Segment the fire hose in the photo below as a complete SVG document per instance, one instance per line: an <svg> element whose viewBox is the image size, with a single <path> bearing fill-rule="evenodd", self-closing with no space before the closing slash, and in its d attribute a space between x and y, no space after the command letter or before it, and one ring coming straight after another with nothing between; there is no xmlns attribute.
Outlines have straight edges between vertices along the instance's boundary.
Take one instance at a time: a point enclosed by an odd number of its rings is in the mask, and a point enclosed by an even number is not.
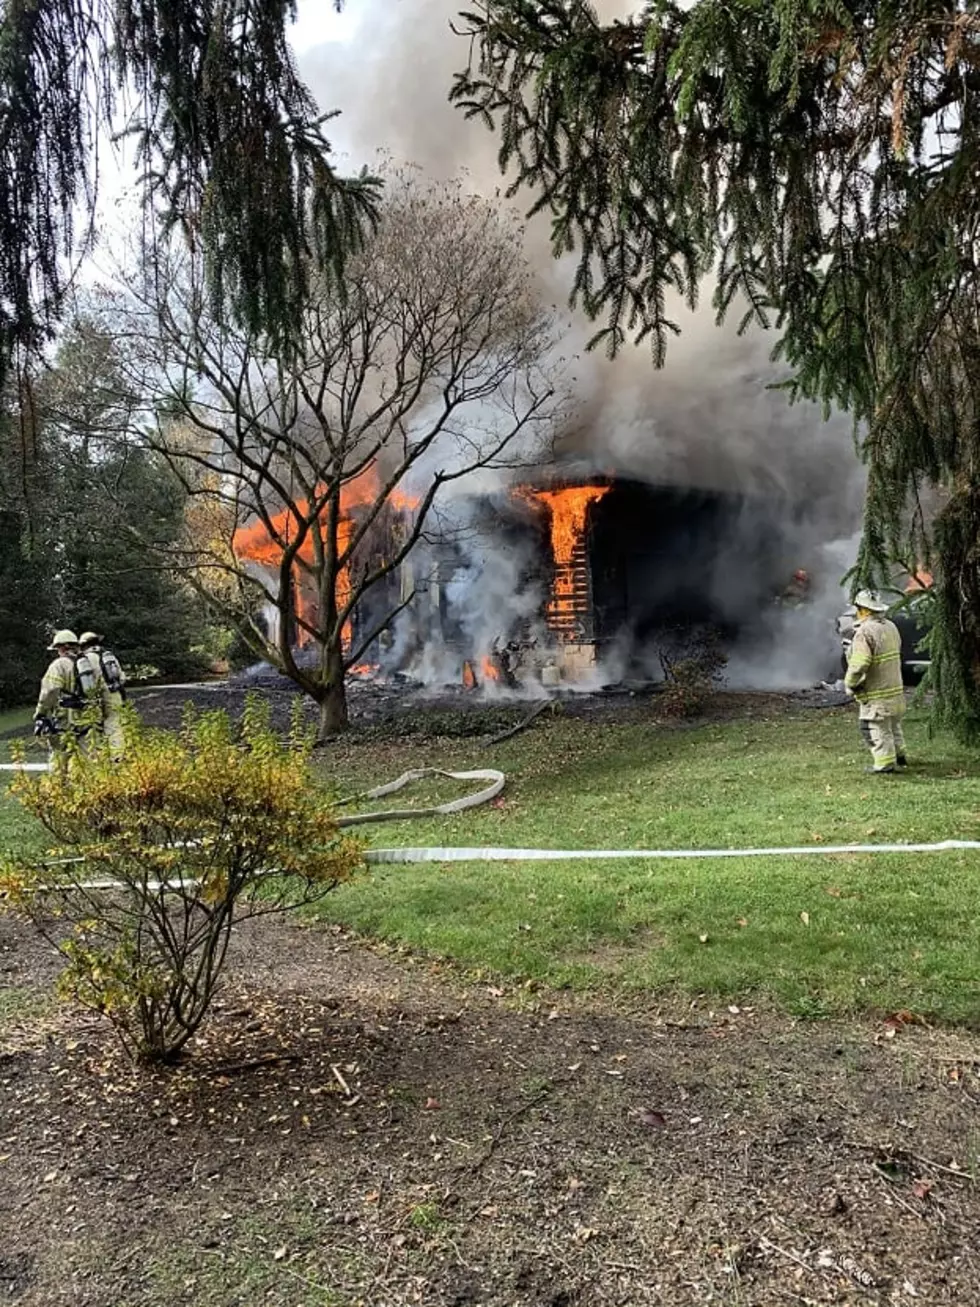
<svg viewBox="0 0 980 1307"><path fill-rule="evenodd" d="M487 780L491 783L475 793L425 809L398 809L362 813L337 819L337 826L346 827L361 824L452 814L484 804L498 795L504 787L506 778L503 772L490 768L456 772L435 768L421 768L408 770L395 780L363 793L340 800L340 805L362 800L371 800L384 797L400 790L410 782L432 776L439 776L457 780Z"/></svg>
<svg viewBox="0 0 980 1307"><path fill-rule="evenodd" d="M686 860L792 856L931 853L980 850L980 840L949 839L931 843L891 843L699 849L556 849L491 846L413 846L366 849L364 860L371 865L392 864L601 860ZM338 818L337 826L346 827L363 824L454 814L487 803L503 790L506 778L502 771L490 768L456 772L435 768L410 769L394 781L339 801L343 805L360 800L381 798L400 790L413 781L436 775L455 780L486 780L491 783L474 793L423 809L396 809L362 813ZM46 764L0 764L0 770L49 770ZM62 859L44 865L52 866L85 861L83 857ZM113 881L89 883L85 888L114 888ZM193 881L175 878L174 884L189 884Z"/></svg>

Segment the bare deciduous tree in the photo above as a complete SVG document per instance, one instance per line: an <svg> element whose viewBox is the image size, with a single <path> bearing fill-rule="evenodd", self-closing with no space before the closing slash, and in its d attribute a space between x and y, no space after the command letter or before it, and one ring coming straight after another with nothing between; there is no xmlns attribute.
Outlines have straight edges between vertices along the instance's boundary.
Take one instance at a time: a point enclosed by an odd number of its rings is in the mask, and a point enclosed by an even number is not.
<svg viewBox="0 0 980 1307"><path fill-rule="evenodd" d="M347 725L345 675L410 600L391 583L422 532L441 488L481 468L540 457L560 406L555 378L555 322L543 305L521 251L520 232L500 209L455 187L439 188L403 178L390 188L377 233L349 266L342 295L326 284L303 315L303 358L293 364L263 340L213 316L198 261L184 253L168 268L150 264L125 306L113 304L114 329L129 338L124 352L156 410L169 416L150 438L176 469L192 497L207 502L207 532L189 532L180 556L181 569L242 634L252 649L290 678L319 704L321 738ZM373 617L354 626L351 617L369 607ZM295 638L316 651L299 657ZM275 618L271 623L258 620L260 606ZM409 499L411 512L396 512Z"/></svg>

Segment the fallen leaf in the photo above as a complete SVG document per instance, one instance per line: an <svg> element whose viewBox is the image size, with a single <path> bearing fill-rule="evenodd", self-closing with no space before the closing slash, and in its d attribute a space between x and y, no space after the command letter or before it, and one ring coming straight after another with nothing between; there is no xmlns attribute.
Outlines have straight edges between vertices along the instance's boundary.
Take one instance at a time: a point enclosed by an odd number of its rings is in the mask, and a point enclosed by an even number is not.
<svg viewBox="0 0 980 1307"><path fill-rule="evenodd" d="M380 1197L380 1193L377 1191L372 1191L365 1196L364 1201L366 1203L374 1203L379 1201Z"/></svg>
<svg viewBox="0 0 980 1307"><path fill-rule="evenodd" d="M842 898L842 892L838 887L832 886L827 887L825 892L830 896L836 898Z"/></svg>
<svg viewBox="0 0 980 1307"><path fill-rule="evenodd" d="M933 1188L933 1182L927 1179L919 1179L914 1182L912 1189L915 1196L921 1200L925 1200L929 1195Z"/></svg>
<svg viewBox="0 0 980 1307"><path fill-rule="evenodd" d="M699 934L699 940L702 944L706 944L710 937L706 934Z"/></svg>
<svg viewBox="0 0 980 1307"><path fill-rule="evenodd" d="M747 919L743 917L737 918L737 925L740 927L747 927L749 923Z"/></svg>
<svg viewBox="0 0 980 1307"><path fill-rule="evenodd" d="M438 1110L440 1106L439 1101L433 1097L428 1097L425 1102L423 1110Z"/></svg>
<svg viewBox="0 0 980 1307"><path fill-rule="evenodd" d="M907 1009L903 1009L894 1014L895 1018L905 1024L910 1024L923 1025L927 1024L923 1017Z"/></svg>
<svg viewBox="0 0 980 1307"><path fill-rule="evenodd" d="M893 1034L903 1027L910 1024L925 1024L915 1014L907 1010L902 1010L891 1014L885 1018L884 1023L886 1030L886 1034L889 1030Z"/></svg>
<svg viewBox="0 0 980 1307"><path fill-rule="evenodd" d="M666 1127L666 1119L662 1113L652 1108L644 1107L637 1114L639 1121L648 1127L661 1129Z"/></svg>
<svg viewBox="0 0 980 1307"><path fill-rule="evenodd" d="M279 1261L283 1260L287 1254L287 1250L285 1246L281 1246L274 1251L273 1256L274 1260Z"/></svg>
<svg viewBox="0 0 980 1307"><path fill-rule="evenodd" d="M800 914L800 919L803 924L808 927L810 923L809 913L806 911L802 911Z"/></svg>

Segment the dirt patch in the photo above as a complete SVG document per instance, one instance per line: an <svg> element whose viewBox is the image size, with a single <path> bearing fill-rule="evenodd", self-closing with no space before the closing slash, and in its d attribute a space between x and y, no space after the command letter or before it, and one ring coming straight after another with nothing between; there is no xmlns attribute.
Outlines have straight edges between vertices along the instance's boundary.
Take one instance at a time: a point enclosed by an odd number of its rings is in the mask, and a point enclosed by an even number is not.
<svg viewBox="0 0 980 1307"><path fill-rule="evenodd" d="M253 922L237 936L236 980L186 1065L172 1072L135 1073L98 1020L69 1010L4 1024L0 1037L0 1300L32 1307L169 1307L173 1304L370 1307L570 1307L581 1304L969 1303L980 1285L980 1197L975 1170L979 1149L980 1042L976 1037L894 1024L793 1023L758 1009L624 1010L610 1002L494 985L467 985L440 965L372 951L343 932ZM7 990L31 990L51 968L28 929L0 922Z"/></svg>

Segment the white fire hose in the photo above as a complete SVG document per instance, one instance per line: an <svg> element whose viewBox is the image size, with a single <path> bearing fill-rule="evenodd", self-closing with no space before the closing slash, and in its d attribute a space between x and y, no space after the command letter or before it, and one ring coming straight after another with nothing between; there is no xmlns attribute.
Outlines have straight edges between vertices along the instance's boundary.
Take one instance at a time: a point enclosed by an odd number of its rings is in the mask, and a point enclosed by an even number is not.
<svg viewBox="0 0 980 1307"><path fill-rule="evenodd" d="M896 843L844 845L787 846L766 848L716 849L608 850L517 848L490 846L478 847L406 847L369 849L364 855L366 861L373 864L442 862L449 863L469 862L603 860L661 860L768 857L777 856L811 856L819 854L925 853L964 850L980 850L980 841L956 840L951 839L935 843Z"/></svg>
<svg viewBox="0 0 980 1307"><path fill-rule="evenodd" d="M902 853L931 853L980 850L980 841L949 839L932 843L892 843L699 849L551 849L493 846L428 846L366 849L363 857L371 865L393 864L599 860L687 860L759 857ZM488 780L490 784L472 794L424 809L392 809L337 818L337 826L346 827L362 824L453 814L489 802L504 789L505 773L491 768L457 772L434 768L419 768L405 772L396 780L340 801L342 805L359 800L380 798L404 788L409 782L435 775L457 780ZM0 765L3 770L49 770L49 763ZM80 887L90 889L115 888L114 881L97 881ZM81 857L45 864L51 866L84 861ZM174 878L173 885L191 885L194 879Z"/></svg>
<svg viewBox="0 0 980 1307"><path fill-rule="evenodd" d="M407 771L394 781L340 801L341 805L359 800L381 798L399 790L412 781L432 776L441 776L456 780L488 780L491 784L474 793L427 809L399 809L365 813L337 818L337 826L344 827L360 824L451 814L484 804L498 795L504 787L506 779L503 772L490 768L456 772L435 768L421 768Z"/></svg>

